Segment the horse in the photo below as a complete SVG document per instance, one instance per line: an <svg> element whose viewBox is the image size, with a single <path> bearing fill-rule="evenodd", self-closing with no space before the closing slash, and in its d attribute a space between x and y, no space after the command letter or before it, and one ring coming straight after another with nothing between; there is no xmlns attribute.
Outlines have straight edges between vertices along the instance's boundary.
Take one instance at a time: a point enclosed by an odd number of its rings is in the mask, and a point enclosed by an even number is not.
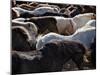
<svg viewBox="0 0 100 75"><path fill-rule="evenodd" d="M85 26L86 23L90 20L94 19L95 18L95 14L91 13L84 13L86 14L81 14L74 16L76 17L71 18L67 18L56 16L53 17L55 18L57 22L56 27L57 25L58 33L61 34L66 35L70 35L74 33L77 29L82 27ZM94 23L93 25L95 25Z"/></svg>
<svg viewBox="0 0 100 75"><path fill-rule="evenodd" d="M75 8L69 12L71 13L69 13L70 17L73 17L81 13L81 12L77 7L73 7Z"/></svg>
<svg viewBox="0 0 100 75"><path fill-rule="evenodd" d="M81 27L85 29L86 28L96 27L96 20L89 20L85 25L85 26Z"/></svg>
<svg viewBox="0 0 100 75"><path fill-rule="evenodd" d="M63 14L69 15L70 18L72 18L77 15L80 14L82 14L81 10L82 12L82 8L80 6L70 5L70 6L62 8L61 7L60 13L65 13Z"/></svg>
<svg viewBox="0 0 100 75"><path fill-rule="evenodd" d="M56 19L57 23L56 22L57 29L59 34L68 35L70 35L74 33L76 29L76 24L73 20L72 18L66 18L57 16L53 17Z"/></svg>
<svg viewBox="0 0 100 75"><path fill-rule="evenodd" d="M37 2L32 2L28 4L30 5L28 6L36 7L40 4Z"/></svg>
<svg viewBox="0 0 100 75"><path fill-rule="evenodd" d="M38 34L43 34L46 33L44 34L49 33L45 31L48 30L50 32L59 32L57 31L56 20L52 17L33 17L31 18L26 19L26 22L30 22L35 23L38 29Z"/></svg>
<svg viewBox="0 0 100 75"><path fill-rule="evenodd" d="M80 14L75 16L74 18L73 16L73 21L75 22L77 27L75 28L77 29L83 27L88 21L96 18L96 15L93 13L83 13L85 14Z"/></svg>
<svg viewBox="0 0 100 75"><path fill-rule="evenodd" d="M82 13L95 13L96 15L96 6L89 6L86 5L82 6L83 10Z"/></svg>
<svg viewBox="0 0 100 75"><path fill-rule="evenodd" d="M11 7L15 7L16 5L16 0L11 0Z"/></svg>
<svg viewBox="0 0 100 75"><path fill-rule="evenodd" d="M74 5L70 5L70 6L64 9L63 12L63 13L68 14L70 18L71 18L79 14L80 14L80 12L78 8L73 6Z"/></svg>
<svg viewBox="0 0 100 75"><path fill-rule="evenodd" d="M12 49L16 50L20 50L20 49L24 51L26 50L27 51L34 49L34 44L36 43L37 31L37 27L35 26L36 25L30 22L25 22L27 23L24 22L12 21Z"/></svg>
<svg viewBox="0 0 100 75"><path fill-rule="evenodd" d="M16 11L12 9L11 12L11 18L14 19L20 17L20 16L19 12Z"/></svg>
<svg viewBox="0 0 100 75"><path fill-rule="evenodd" d="M12 20L12 26L23 26L24 27L33 34L37 35L38 31L37 27L34 23L30 22L24 22L25 19L23 18L20 18Z"/></svg>
<svg viewBox="0 0 100 75"><path fill-rule="evenodd" d="M59 10L57 8L47 7L39 7L35 9L34 8L34 13L36 16L40 16L46 13L46 12L59 13Z"/></svg>
<svg viewBox="0 0 100 75"><path fill-rule="evenodd" d="M11 9L17 12L18 12L19 16L19 17L24 18L29 18L33 16L34 16L33 12L19 7L14 7Z"/></svg>
<svg viewBox="0 0 100 75"><path fill-rule="evenodd" d="M41 7L47 7L58 8L56 9L60 10L60 7L57 5L51 5L47 3L44 4L40 3L42 4L38 4L36 7L36 8Z"/></svg>
<svg viewBox="0 0 100 75"><path fill-rule="evenodd" d="M67 18L56 16L53 17L55 18L57 22L56 27L57 25L58 33L61 34L66 35L70 35L74 33L77 29L83 27L88 21L93 19L94 17L95 19L95 14L91 13L84 13L86 14L81 14L74 16L76 17L71 18Z"/></svg>
<svg viewBox="0 0 100 75"><path fill-rule="evenodd" d="M61 8L59 13L62 13L68 15L68 17L72 17L70 15L70 11L69 10L65 8Z"/></svg>
<svg viewBox="0 0 100 75"><path fill-rule="evenodd" d="M67 40L76 41L82 43L86 48L90 48L90 43L91 45L92 40L96 35L96 28L94 27L86 27L88 28L84 27L82 28L81 28L77 30L76 31L74 34L67 36L62 35L55 33L52 32L47 34L43 36L40 36L37 40L36 49L38 49L42 48L45 44L49 42L53 42L55 40Z"/></svg>
<svg viewBox="0 0 100 75"><path fill-rule="evenodd" d="M56 12L54 13L58 12L57 13L59 12L57 8L47 7L40 7L30 11L28 10L22 9L24 8L17 7L13 7L12 9L18 12L19 12L20 16L21 17L25 18L29 18L35 16L40 16L46 13L47 12L54 12L52 13Z"/></svg>
<svg viewBox="0 0 100 75"><path fill-rule="evenodd" d="M37 26L38 24L37 28L38 26L41 32L42 29L44 29L44 31L49 28L49 30L50 32L51 30L52 29L52 33L53 32L57 31L55 32L61 34L66 35L70 35L74 33L77 29L83 27L89 20L93 19L94 15L93 13L87 13L85 14L81 14L74 16L76 17L71 18L67 18L59 16L49 16L41 17L37 17L37 20L35 20L35 17L31 18L30 17L27 21L31 22L36 23ZM51 23L49 19L51 18L51 20L52 18ZM51 26L55 28L51 28L50 28ZM40 28L41 25L43 27Z"/></svg>
<svg viewBox="0 0 100 75"><path fill-rule="evenodd" d="M69 41L54 41L56 42L49 43L44 46L44 47L39 50L36 50L28 52L14 51L10 52L12 53L12 74L20 74L35 73L51 72L55 72L62 71L63 66L68 60L72 59L75 63L77 66L79 70L83 70L84 68L83 64L85 61L83 60L86 49L85 48L83 45L77 42Z"/></svg>
<svg viewBox="0 0 100 75"><path fill-rule="evenodd" d="M26 10L29 10L30 11L35 9L36 7L31 6L27 4L22 4L17 6Z"/></svg>

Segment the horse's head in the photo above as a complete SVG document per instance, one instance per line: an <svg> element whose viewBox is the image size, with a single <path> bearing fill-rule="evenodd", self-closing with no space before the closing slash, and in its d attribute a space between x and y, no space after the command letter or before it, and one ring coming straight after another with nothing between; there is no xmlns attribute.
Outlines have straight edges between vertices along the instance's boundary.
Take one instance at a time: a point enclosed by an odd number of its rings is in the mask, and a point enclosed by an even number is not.
<svg viewBox="0 0 100 75"><path fill-rule="evenodd" d="M37 29L35 25L36 24L34 24L30 22L22 23L24 22L16 22L18 21L14 22L13 22L12 26L13 24L12 29L17 31L20 32L24 37L25 35L24 39L26 39L26 41L30 44L31 48L36 42L37 30ZM20 39L20 38L19 37L19 39Z"/></svg>
<svg viewBox="0 0 100 75"><path fill-rule="evenodd" d="M88 20L96 19L96 15L93 13L86 13L80 16L83 17L85 19L90 19Z"/></svg>

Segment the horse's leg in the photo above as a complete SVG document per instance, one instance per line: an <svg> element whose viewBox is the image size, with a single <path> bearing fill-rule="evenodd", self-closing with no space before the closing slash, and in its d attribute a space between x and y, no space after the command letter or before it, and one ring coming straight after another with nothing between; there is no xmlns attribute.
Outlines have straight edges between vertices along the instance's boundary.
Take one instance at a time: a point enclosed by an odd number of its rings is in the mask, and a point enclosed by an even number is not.
<svg viewBox="0 0 100 75"><path fill-rule="evenodd" d="M81 53L77 53L79 54L75 54L72 58L72 59L75 63L77 66L79 70L83 70L83 54Z"/></svg>

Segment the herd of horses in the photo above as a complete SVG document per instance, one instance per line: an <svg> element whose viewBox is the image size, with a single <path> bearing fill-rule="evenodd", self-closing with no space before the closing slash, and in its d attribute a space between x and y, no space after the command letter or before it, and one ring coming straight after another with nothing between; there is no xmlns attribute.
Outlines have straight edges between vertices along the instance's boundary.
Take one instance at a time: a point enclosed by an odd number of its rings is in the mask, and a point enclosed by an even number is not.
<svg viewBox="0 0 100 75"><path fill-rule="evenodd" d="M66 63L71 60L74 62L77 68L77 70L86 70L86 66L89 69L95 69L96 67L96 7L94 6L81 5L63 4L46 3L32 2L24 2L13 0L11 2L12 6L11 7L11 15L12 21L11 19L12 26L11 24L12 40L12 46L11 55L12 59L11 64L12 64L11 68L12 70L12 74L21 74L34 73L53 72L63 71L63 68ZM73 68L75 67L69 63L72 67Z"/></svg>

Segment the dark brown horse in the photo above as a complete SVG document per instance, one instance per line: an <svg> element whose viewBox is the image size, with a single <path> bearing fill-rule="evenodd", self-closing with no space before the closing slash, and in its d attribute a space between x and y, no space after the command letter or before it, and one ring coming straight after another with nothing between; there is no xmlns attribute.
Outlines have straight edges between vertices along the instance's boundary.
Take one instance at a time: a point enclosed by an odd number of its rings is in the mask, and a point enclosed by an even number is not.
<svg viewBox="0 0 100 75"><path fill-rule="evenodd" d="M83 69L82 62L83 64L83 57L85 53L85 49L83 45L79 43L75 42L67 41L54 41L56 42L46 44L44 47L39 50L28 52L12 51L12 73L15 74L19 74L34 73L50 72L54 72L61 71L63 67L63 66L68 60L72 59L76 64L79 69Z"/></svg>

